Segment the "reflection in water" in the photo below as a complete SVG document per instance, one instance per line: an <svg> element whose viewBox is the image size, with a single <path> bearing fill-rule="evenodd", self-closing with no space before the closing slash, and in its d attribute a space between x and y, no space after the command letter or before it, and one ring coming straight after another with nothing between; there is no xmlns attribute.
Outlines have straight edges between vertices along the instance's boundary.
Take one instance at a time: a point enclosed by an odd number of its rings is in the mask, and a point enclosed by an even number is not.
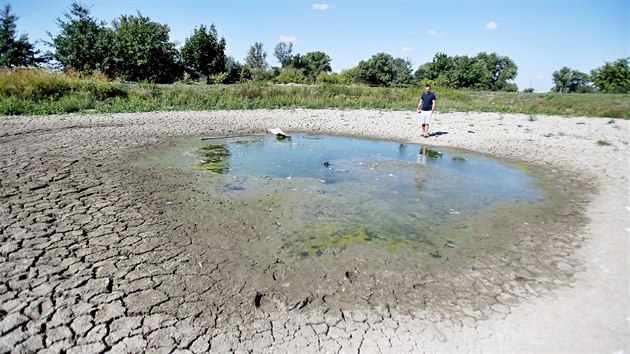
<svg viewBox="0 0 630 354"><path fill-rule="evenodd" d="M433 159L437 159L442 157L441 153L435 150L427 148L427 147L423 145L421 146L420 147L419 152L417 158L417 162L423 165L427 163L427 157L429 157Z"/></svg>
<svg viewBox="0 0 630 354"><path fill-rule="evenodd" d="M426 165L427 150L428 149L424 146L421 146L418 156L418 162L424 165L425 163Z"/></svg>

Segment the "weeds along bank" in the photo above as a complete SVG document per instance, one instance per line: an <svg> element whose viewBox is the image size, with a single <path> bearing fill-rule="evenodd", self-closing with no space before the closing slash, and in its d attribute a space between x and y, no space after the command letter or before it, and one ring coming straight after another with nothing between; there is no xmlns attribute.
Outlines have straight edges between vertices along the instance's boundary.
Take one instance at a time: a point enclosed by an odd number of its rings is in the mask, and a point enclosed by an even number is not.
<svg viewBox="0 0 630 354"><path fill-rule="evenodd" d="M290 109L294 108L321 109L329 108L358 109L414 110L421 91L420 87L404 88L388 88L326 84L308 85L281 85L265 82L248 82L232 85L203 85L135 83L113 82L101 75L88 76L71 73L52 72L44 69L15 69L0 71L0 115L39 115L96 112L103 113L184 110L249 109ZM443 112L492 112L574 116L604 117L630 119L630 94L579 94L492 92L461 91L448 88L434 87L438 95L438 111Z"/></svg>

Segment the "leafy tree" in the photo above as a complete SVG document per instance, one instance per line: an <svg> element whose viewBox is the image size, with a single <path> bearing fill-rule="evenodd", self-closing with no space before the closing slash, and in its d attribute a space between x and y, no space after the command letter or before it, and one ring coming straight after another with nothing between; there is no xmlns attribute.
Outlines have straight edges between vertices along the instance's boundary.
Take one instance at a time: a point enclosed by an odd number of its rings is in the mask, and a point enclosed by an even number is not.
<svg viewBox="0 0 630 354"><path fill-rule="evenodd" d="M455 63L453 59L444 53L436 53L433 59L432 65L431 69L439 76L440 73L447 73L455 68Z"/></svg>
<svg viewBox="0 0 630 354"><path fill-rule="evenodd" d="M251 75L245 66L229 55L226 59L225 69L228 74L224 82L224 83L229 84L237 83L243 81L251 79Z"/></svg>
<svg viewBox="0 0 630 354"><path fill-rule="evenodd" d="M588 84L589 78L587 74L580 72L576 70L572 70L566 66L552 73L554 85L551 91L563 93L579 92L586 88Z"/></svg>
<svg viewBox="0 0 630 354"><path fill-rule="evenodd" d="M470 58L467 56L456 56L452 58L453 68L448 74L448 81L453 88L471 88L480 89L487 88L487 83L490 82L490 74L483 62L479 61L474 58Z"/></svg>
<svg viewBox="0 0 630 354"><path fill-rule="evenodd" d="M453 59L444 53L436 53L433 58L432 62L426 63L420 66L416 72L414 73L414 77L418 82L433 81L440 79L448 83L448 78L449 74L453 69L455 65L453 62Z"/></svg>
<svg viewBox="0 0 630 354"><path fill-rule="evenodd" d="M293 43L279 42L276 46L274 50L274 54L280 63L282 68L290 66L292 55Z"/></svg>
<svg viewBox="0 0 630 354"><path fill-rule="evenodd" d="M416 71L415 70L414 77L415 81L420 82L422 87L422 83L427 81L430 80L434 80L435 78L435 73L432 69L432 63L429 63L431 62L420 65Z"/></svg>
<svg viewBox="0 0 630 354"><path fill-rule="evenodd" d="M480 52L475 58L479 62L485 64L485 66L489 75L489 81L486 88L495 91L503 90L508 91L515 89L515 85L508 85L508 81L516 78L518 71L517 65L507 56L500 56L495 53L488 54L484 52Z"/></svg>
<svg viewBox="0 0 630 354"><path fill-rule="evenodd" d="M271 74L267 70L269 66L266 60L267 54L263 48L263 44L259 42L255 42L250 48L247 55L245 59L245 65L249 72L252 79L256 81L263 81L267 80L271 78Z"/></svg>
<svg viewBox="0 0 630 354"><path fill-rule="evenodd" d="M19 18L12 14L10 5L8 3L0 14L0 67L32 66L44 60L35 56L40 52L33 49L34 45L30 43L26 34L21 35L19 39L16 39L16 22Z"/></svg>
<svg viewBox="0 0 630 354"><path fill-rule="evenodd" d="M135 81L148 81L160 83L170 83L182 75L182 69L179 54L173 43L169 42L169 27L152 21L138 12L137 16L130 16L124 15L113 21L113 43L111 57L116 71L124 80Z"/></svg>
<svg viewBox="0 0 630 354"><path fill-rule="evenodd" d="M405 86L413 84L413 78L411 74L411 64L408 60L404 60L399 58L394 58L390 55L386 53L377 53L366 61L361 61L356 69L356 74L355 81L374 86Z"/></svg>
<svg viewBox="0 0 630 354"><path fill-rule="evenodd" d="M255 42L250 48L246 57L245 60L246 65L252 70L258 70L265 71L268 67L266 60L267 53L263 50L263 44L259 42Z"/></svg>
<svg viewBox="0 0 630 354"><path fill-rule="evenodd" d="M591 77L595 87L604 92L613 93L630 93L630 68L629 63L630 57L628 58L621 58L612 63L607 62L604 66L591 70Z"/></svg>
<svg viewBox="0 0 630 354"><path fill-rule="evenodd" d="M311 82L315 82L316 78L320 73L324 72L328 73L332 71L330 64L331 58L325 53L318 51L306 53L301 59L301 63L303 64L305 75L309 80Z"/></svg>
<svg viewBox="0 0 630 354"><path fill-rule="evenodd" d="M191 37L187 38L181 51L184 67L195 76L202 76L206 77L207 82L210 83L211 75L215 75L225 71L226 63L225 47L226 43L224 38L219 39L214 23L208 29L202 24L199 29L195 29Z"/></svg>
<svg viewBox="0 0 630 354"><path fill-rule="evenodd" d="M412 74L412 63L408 60L400 58L394 58L392 62L394 76L390 86L405 87L413 85L414 80Z"/></svg>
<svg viewBox="0 0 630 354"><path fill-rule="evenodd" d="M57 17L56 21L61 30L59 34L55 36L49 33L53 42L49 43L55 50L51 57L60 63L64 70L68 70L72 69L84 73L91 73L95 70L100 68L104 61L105 52L109 50L110 43L106 43L103 36L105 29L104 24L91 17L89 9L73 2L70 7L69 11L64 12L65 21Z"/></svg>
<svg viewBox="0 0 630 354"><path fill-rule="evenodd" d="M102 72L112 79L117 78L122 79L122 75L120 65L121 60L117 53L113 50L116 46L117 35L113 28L103 28L99 33L95 46L95 52L98 53L99 61L96 66L96 69Z"/></svg>
<svg viewBox="0 0 630 354"><path fill-rule="evenodd" d="M495 53L488 54L483 52L474 57L462 56L450 57L443 53L437 53L431 62L421 65L414 75L415 79L420 82L428 81L439 82L442 84L455 88L471 88L476 89L513 91L517 90L517 86L510 81L516 77L518 68L509 57L500 56Z"/></svg>
<svg viewBox="0 0 630 354"><path fill-rule="evenodd" d="M393 78L393 70L392 65L393 57L386 53L377 53L368 60L359 62L356 80L361 83L365 83L372 86L388 86Z"/></svg>

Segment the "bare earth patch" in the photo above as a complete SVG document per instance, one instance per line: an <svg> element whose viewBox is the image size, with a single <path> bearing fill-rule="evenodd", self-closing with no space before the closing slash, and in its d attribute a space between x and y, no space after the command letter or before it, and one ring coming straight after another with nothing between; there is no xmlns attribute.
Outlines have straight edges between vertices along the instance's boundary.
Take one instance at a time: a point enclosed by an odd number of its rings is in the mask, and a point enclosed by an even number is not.
<svg viewBox="0 0 630 354"><path fill-rule="evenodd" d="M432 126L433 136L422 139L415 112L304 110L254 111L169 112L108 115L3 118L0 122L0 277L0 352L98 352L181 351L202 352L400 352L471 351L597 352L630 351L628 258L629 212L629 121L589 118L539 117L505 114L438 114ZM259 211L269 207L267 200L233 201L208 194L193 176L165 170L158 174L141 162L144 157L172 146L182 137L260 134L273 127L292 132L357 136L468 149L535 166L545 177L556 181L550 192L558 203L548 210L521 211L530 222L513 224L509 212L481 215L473 230L484 257L473 257L450 250L449 257L435 258L433 267L412 267L414 258L404 252L385 252L377 259L362 259L360 246L353 250L356 258L327 256L302 260L275 254L274 240L260 240L261 231L293 227L287 216L298 195L274 204L268 216Z"/></svg>

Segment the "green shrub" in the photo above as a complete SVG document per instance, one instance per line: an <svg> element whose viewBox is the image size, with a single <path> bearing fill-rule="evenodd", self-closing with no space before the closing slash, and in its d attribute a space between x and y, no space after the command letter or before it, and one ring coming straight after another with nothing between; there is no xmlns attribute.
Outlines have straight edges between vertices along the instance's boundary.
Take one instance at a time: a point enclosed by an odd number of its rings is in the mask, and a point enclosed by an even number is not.
<svg viewBox="0 0 630 354"><path fill-rule="evenodd" d="M298 69L291 67L286 67L281 70L280 73L274 80L276 83L287 84L292 83L303 84L307 84L308 80L302 71Z"/></svg>
<svg viewBox="0 0 630 354"><path fill-rule="evenodd" d="M30 103L21 99L10 97L11 98L0 99L0 115L19 115L28 114L32 111L30 105Z"/></svg>

